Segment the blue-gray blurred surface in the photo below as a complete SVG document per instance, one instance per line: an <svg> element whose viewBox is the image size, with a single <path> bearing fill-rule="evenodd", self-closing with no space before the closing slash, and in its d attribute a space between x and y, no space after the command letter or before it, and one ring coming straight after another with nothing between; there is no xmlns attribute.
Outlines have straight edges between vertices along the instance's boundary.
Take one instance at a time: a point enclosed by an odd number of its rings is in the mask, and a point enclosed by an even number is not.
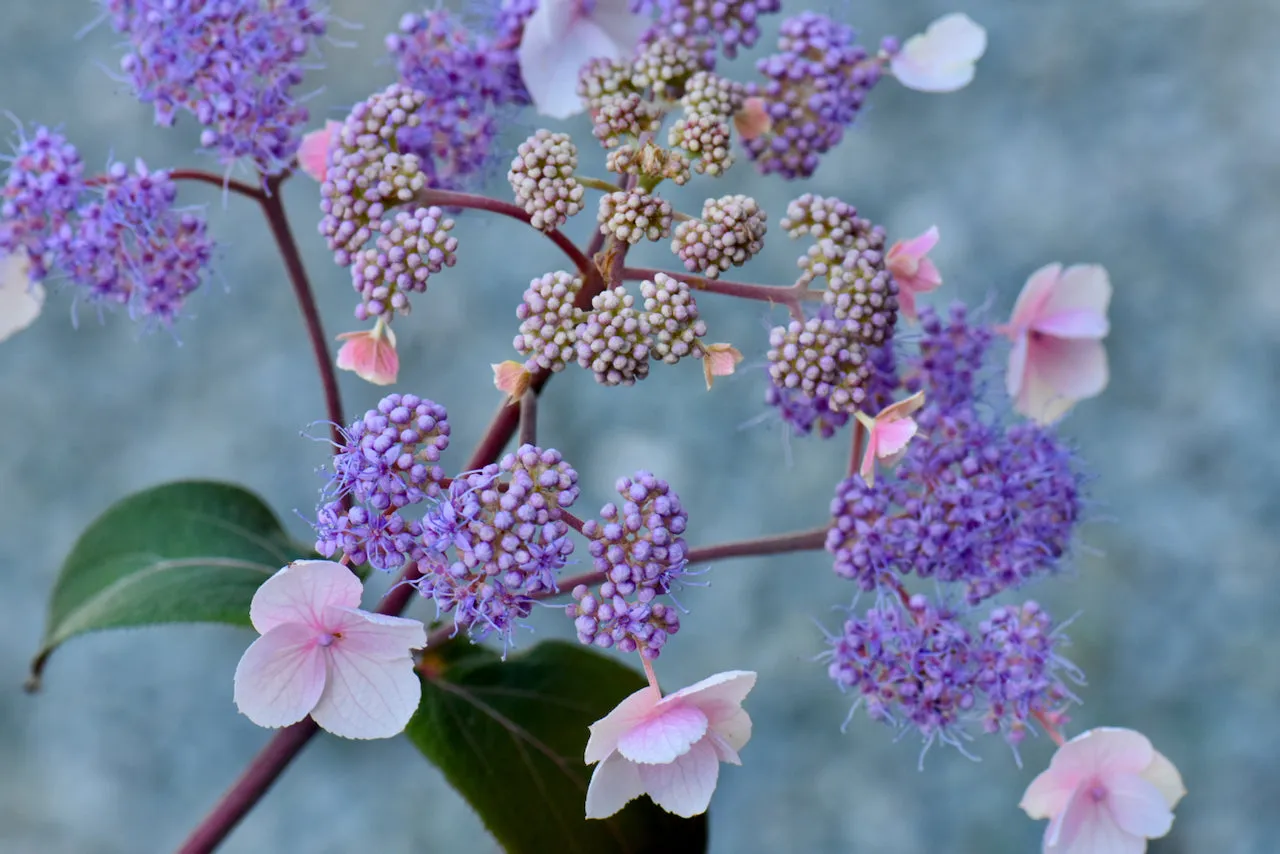
<svg viewBox="0 0 1280 854"><path fill-rule="evenodd" d="M1190 790L1171 834L1153 852L1271 852L1280 829L1280 737L1271 722L1280 700L1279 445L1275 438L1280 356L1280 99L1280 6L1263 0L1066 0L1016 3L968 0L963 9L990 29L990 48L971 87L951 96L923 96L885 81L853 135L805 188L840 195L899 237L939 224L942 300L959 297L1003 315L1028 272L1049 261L1104 263L1114 280L1111 386L1102 398L1081 404L1064 425L1096 479L1072 572L1032 591L1061 618L1075 613L1073 657L1090 676L1072 729L1105 724L1141 728L1181 768ZM170 850L270 736L235 713L230 676L250 634L220 627L168 627L78 638L54 656L39 696L20 692L58 566L79 530L121 495L180 476L231 478L263 494L301 537L315 498L324 446L298 434L324 414L307 342L280 263L252 206L196 187L183 198L206 205L219 241L218 278L195 297L176 334L139 334L123 315L71 324L69 294L55 294L37 326L0 345L0 393L4 416L0 661L0 851L111 854ZM749 667L762 675L748 706L756 725L742 768L726 768L712 808L713 851L1032 852L1042 829L1015 808L1024 787L1051 754L1044 738L1025 746L1021 770L1001 743L979 743L980 763L938 748L917 771L917 744L859 716L840 734L849 703L812 659L852 590L832 574L824 554L720 563L684 601L693 610L659 666L665 683L682 685L719 670ZM661 367L637 389L601 389L576 368L555 380L545 399L542 441L561 449L582 474L585 507L607 501L614 478L644 466L670 479L691 511L694 544L821 524L846 443L783 442L775 423L739 429L760 412L764 331L760 308L704 299L713 339L738 342L749 358L741 374L705 394L696 366ZM317 738L225 845L228 852L492 851L467 807L404 740L359 743ZM399 329L404 368L401 386L449 406L458 466L498 402L488 364L509 357L515 305L528 278L563 265L546 242L511 223L468 216L458 225L461 264L439 277ZM87 0L11 0L0 28L0 105L26 121L62 125L91 165L142 155L152 165L206 165L190 122L162 131L110 74L120 56L108 27L72 38L97 12ZM315 112L332 117L392 77L380 43L409 4L338 0L335 12L363 25L326 48ZM300 178L285 193L330 334L353 328L351 290L315 233L317 187ZM786 282L795 254L775 222L797 185L758 178L744 165L714 187L695 183L679 199L690 210L698 193L752 192L772 216L771 246L743 279ZM839 7L872 45L885 33L911 34L953 5L878 0ZM379 391L343 376L349 414L374 404ZM540 638L569 631L558 610L535 615ZM522 116L511 140L535 127Z"/></svg>

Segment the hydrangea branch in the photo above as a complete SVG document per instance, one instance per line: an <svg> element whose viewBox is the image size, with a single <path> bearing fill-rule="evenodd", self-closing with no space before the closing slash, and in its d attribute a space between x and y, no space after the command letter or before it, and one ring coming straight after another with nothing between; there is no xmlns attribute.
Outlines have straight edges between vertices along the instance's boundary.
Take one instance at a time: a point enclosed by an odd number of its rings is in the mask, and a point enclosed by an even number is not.
<svg viewBox="0 0 1280 854"><path fill-rule="evenodd" d="M264 190L247 183L224 177L207 171L194 169L175 169L170 172L170 177L174 180L183 180L201 183L207 183L252 199L261 203L268 195ZM274 185L278 187L279 181Z"/></svg>
<svg viewBox="0 0 1280 854"><path fill-rule="evenodd" d="M537 411L538 395L531 393L523 396L520 402L520 409L518 439L518 445L537 445Z"/></svg>
<svg viewBox="0 0 1280 854"><path fill-rule="evenodd" d="M718 279L712 279L688 273L647 268L625 268L621 273L626 280L647 280L661 274L685 283L697 290L750 300L762 301L786 306L796 319L803 320L802 302L808 300L819 300L823 298L822 292L810 288L804 282L784 287L742 283Z"/></svg>

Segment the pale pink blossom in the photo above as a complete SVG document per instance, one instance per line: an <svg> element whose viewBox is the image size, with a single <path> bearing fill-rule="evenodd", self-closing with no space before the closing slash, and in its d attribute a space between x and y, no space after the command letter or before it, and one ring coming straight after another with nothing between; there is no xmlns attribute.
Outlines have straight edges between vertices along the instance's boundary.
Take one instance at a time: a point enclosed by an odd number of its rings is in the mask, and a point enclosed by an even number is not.
<svg viewBox="0 0 1280 854"><path fill-rule="evenodd" d="M317 181L323 181L327 173L328 154L331 141L342 125L339 121L327 120L323 128L305 134L300 143L297 155L300 170Z"/></svg>
<svg viewBox="0 0 1280 854"><path fill-rule="evenodd" d="M887 253L886 262L888 268L898 286L898 303L900 312L909 319L915 321L918 317L916 299L918 295L932 291L941 285L942 281L939 271L928 255L938 242L939 234L937 227L933 226L924 233L914 238L896 242Z"/></svg>
<svg viewBox="0 0 1280 854"><path fill-rule="evenodd" d="M1119 728L1099 728L1085 732L1062 745L1054 755L1048 769L1035 778L1025 793L1019 806L1033 819L1050 819L1044 838L1043 854L1141 854L1147 850L1147 840L1167 835L1173 822L1173 809L1186 791L1177 769L1140 732Z"/></svg>
<svg viewBox="0 0 1280 854"><path fill-rule="evenodd" d="M538 113L560 120L582 111L584 105L577 91L579 71L592 58L622 60L630 57L650 23L647 18L633 13L628 0L541 0L526 23L517 53L521 74Z"/></svg>
<svg viewBox="0 0 1280 854"><path fill-rule="evenodd" d="M905 454L910 440L917 434L918 426L912 415L924 405L924 392L922 391L887 406L873 418L860 411L856 412L857 419L867 430L866 446L859 470L861 476L868 485L874 485L876 465L877 460L887 467L895 466Z"/></svg>
<svg viewBox="0 0 1280 854"><path fill-rule="evenodd" d="M46 293L41 283L31 281L29 259L23 250L10 254L0 254L0 342L31 325L41 313Z"/></svg>
<svg viewBox="0 0 1280 854"><path fill-rule="evenodd" d="M630 801L646 793L662 809L687 818L706 811L717 782L720 762L741 765L738 753L751 737L751 721L741 704L756 682L757 674L746 670L719 673L663 698L652 684L627 697L608 715L590 727L591 734L585 752L586 764L600 763L591 777L586 800L586 818L605 818L617 812Z"/></svg>
<svg viewBox="0 0 1280 854"><path fill-rule="evenodd" d="M1099 265L1077 265L1064 269L1057 263L1043 267L1030 276L1017 300L1010 323L996 328L1013 342L1006 379L1007 388L1017 411L1045 425L1059 419L1076 401L1096 396L1106 387L1109 377L1106 351L1102 341L1109 331L1107 312L1112 290L1107 271Z"/></svg>
<svg viewBox="0 0 1280 854"><path fill-rule="evenodd" d="M987 44L986 30L962 13L951 13L932 22L924 32L911 37L891 60L891 70L901 84L917 91L932 92L950 92L964 87L973 79L976 61L984 54Z"/></svg>
<svg viewBox="0 0 1280 854"><path fill-rule="evenodd" d="M337 339L345 342L337 354L336 363L339 369L352 371L365 380L378 385L388 385L395 382L398 375L399 363L394 332L380 318L372 330L349 332L338 335Z"/></svg>
<svg viewBox="0 0 1280 854"><path fill-rule="evenodd" d="M532 380L532 375L524 365L513 360L508 360L501 363L491 365L494 375L495 386L498 390L506 393L511 403L520 400L528 389Z"/></svg>
<svg viewBox="0 0 1280 854"><path fill-rule="evenodd" d="M421 688L409 650L426 646L424 625L416 620L375 614L358 609L363 585L348 568L331 561L297 561L281 569L260 587L251 601L250 620L261 636L245 652L235 672L234 698L239 710L257 725L273 728L293 724L310 715L319 726L336 735L356 739L387 738L402 732L419 704Z"/></svg>
<svg viewBox="0 0 1280 854"><path fill-rule="evenodd" d="M742 139L748 141L756 138L771 130L772 120L767 110L765 100L757 95L745 99L742 106L735 114L733 118L735 128Z"/></svg>
<svg viewBox="0 0 1280 854"><path fill-rule="evenodd" d="M741 352L728 343L715 343L706 347L703 359L704 373L707 389L711 389L715 377L732 375L735 371L737 366L744 358Z"/></svg>

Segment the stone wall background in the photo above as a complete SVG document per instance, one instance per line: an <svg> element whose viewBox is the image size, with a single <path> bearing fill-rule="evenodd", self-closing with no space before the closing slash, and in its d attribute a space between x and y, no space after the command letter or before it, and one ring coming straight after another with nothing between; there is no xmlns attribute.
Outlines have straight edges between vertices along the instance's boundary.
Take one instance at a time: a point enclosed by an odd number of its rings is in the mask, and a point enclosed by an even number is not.
<svg viewBox="0 0 1280 854"><path fill-rule="evenodd" d="M958 296L1003 316L1029 271L1050 260L1103 262L1113 275L1112 385L1104 397L1081 405L1065 425L1097 479L1073 572L1032 592L1061 618L1076 613L1074 658L1091 677L1074 724L1139 727L1180 766L1191 792L1157 853L1274 851L1280 737L1270 722L1280 696L1280 636L1276 631L1280 445L1273 436L1280 393L1280 205L1279 7L1264 0L1035 0L1021 3L969 0L963 9L989 29L991 45L974 85L955 96L925 96L885 82L856 130L806 189L841 195L900 237L939 224L945 301ZM75 641L53 659L42 694L28 698L20 688L57 568L80 528L122 494L178 477L219 477L247 483L282 513L312 510L324 448L297 435L324 412L297 312L256 210L198 187L184 197L205 204L222 245L218 281L196 297L176 333L140 335L123 316L69 323L70 296L54 295L39 325L2 345L0 401L7 439L1 454L0 850L101 854L171 850L267 737L231 705L231 673L250 635L218 627L129 630ZM917 745L860 716L840 734L848 704L810 659L823 646L814 618L832 624L851 592L821 554L716 564L662 667L664 682L683 685L716 670L745 667L762 673L749 705L757 730L742 768L724 773L712 815L714 851L1014 852L1035 850L1040 831L1014 805L1051 750L1044 739L1026 746L1022 771L999 743L979 744L980 764L939 749L916 771ZM580 469L586 507L608 500L614 477L645 466L671 479L692 512L692 543L813 525L823 519L845 443L782 442L775 425L739 429L761 411L763 372L746 370L707 396L695 366L667 369L625 394L572 371L550 387L542 434ZM362 744L319 738L228 842L225 851L492 850L466 806L402 740ZM7 3L0 35L0 106L24 121L63 125L90 165L142 155L155 165L203 165L191 124L163 132L107 72L120 57L108 27L72 37L98 10L83 0ZM507 357L515 304L528 278L560 265L552 250L510 224L468 217L457 227L463 263L437 280L401 333L403 384L449 406L459 462L496 405L488 364ZM410 4L335 0L334 12L365 27L335 35L353 47L328 47L315 111L334 117L392 77L380 41ZM330 333L349 328L352 294L315 233L317 187L300 179L286 193ZM876 42L883 33L913 34L952 3L849 3L834 10ZM757 367L765 349L762 312L708 297L702 305L715 338L739 342ZM706 193L753 192L775 221L796 189L742 170ZM775 230L769 251L742 278L783 282L796 253ZM348 412L372 406L379 393L344 376ZM538 616L538 638L567 634L565 622L552 610Z"/></svg>

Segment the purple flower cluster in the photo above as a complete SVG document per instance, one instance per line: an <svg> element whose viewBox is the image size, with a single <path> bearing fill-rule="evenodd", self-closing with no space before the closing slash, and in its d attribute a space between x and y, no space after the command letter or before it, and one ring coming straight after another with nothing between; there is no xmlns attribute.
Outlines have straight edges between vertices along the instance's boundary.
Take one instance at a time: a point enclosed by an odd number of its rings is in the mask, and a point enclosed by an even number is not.
<svg viewBox="0 0 1280 854"><path fill-rule="evenodd" d="M653 601L659 595L669 593L686 571L687 546L682 537L689 516L668 483L643 470L631 478L620 478L616 488L624 500L621 507L609 502L600 511L602 521L590 520L583 526L583 534L592 540L589 547L595 569L606 577L596 592L581 584L571 592L575 602L566 607L566 614L574 620L580 642L607 648L615 646L626 653L638 650L648 659L657 658L668 637L679 630L679 616L671 605Z"/></svg>
<svg viewBox="0 0 1280 854"><path fill-rule="evenodd" d="M1024 737L1029 720L1055 721L1073 697L1055 673L1079 674L1053 651L1066 640L1052 629L1050 618L1032 602L1017 608L996 608L975 632L963 626L964 613L935 607L922 596L908 596L903 577L933 578L947 600L962 598L967 609L1056 570L1079 521L1081 481L1069 449L1049 429L1028 421L1005 426L978 401L984 385L976 379L992 339L992 329L970 323L963 306L957 305L945 325L933 309L922 309L919 354L904 360L905 390L925 392L925 405L915 417L920 428L899 465L869 485L857 474L839 483L831 508L833 520L826 542L836 573L877 594L877 605L860 617L851 617L832 643L830 674L841 687L858 687L872 717L917 726L929 744L936 738L955 744L958 724L980 718L986 732L1002 732L1014 746Z"/></svg>
<svg viewBox="0 0 1280 854"><path fill-rule="evenodd" d="M131 50L120 63L141 102L153 104L157 124L172 126L179 111L189 112L204 127L200 144L216 153L224 164L248 157L263 175L277 174L291 163L310 114L291 94L304 77L303 57L326 31L326 16L308 0L101 0L116 30L125 36Z"/></svg>
<svg viewBox="0 0 1280 854"><path fill-rule="evenodd" d="M0 205L0 252L25 252L31 260L32 278L39 280L61 273L77 288L77 296L99 306L125 306L132 316L169 324L178 316L186 297L199 287L214 250L203 218L175 208L176 187L166 171L152 172L139 160L132 172L122 163L112 163L104 176L91 182L83 177L83 165L74 147L60 135L38 126L29 136L23 133L11 159Z"/></svg>
<svg viewBox="0 0 1280 854"><path fill-rule="evenodd" d="M789 179L810 177L817 168L820 156L840 142L846 129L856 118L870 89L880 80L880 62L855 42L855 31L827 17L809 11L783 22L778 53L758 61L757 68L768 80L759 90L773 125L770 132L744 142L744 148L763 174L777 173Z"/></svg>
<svg viewBox="0 0 1280 854"><path fill-rule="evenodd" d="M821 438L830 439L852 418L849 410L832 410L830 393L811 397L798 388L791 388L775 383L771 377L766 389L765 401L768 406L775 408L782 421L789 426L794 435L805 436L815 433ZM867 349L869 377L865 382L863 402L857 407L868 414L875 414L891 403L900 386L892 344ZM819 316L830 313L828 308L819 311Z"/></svg>
<svg viewBox="0 0 1280 854"><path fill-rule="evenodd" d="M1002 732L1014 748L1024 738L1030 721L1039 717L1057 724L1064 720L1063 706L1075 697L1061 679L1064 674L1078 680L1079 672L1056 652L1065 639L1052 631L1049 617L1032 601L1019 608L995 608L974 635L951 610L935 606L919 593L902 602L889 599L847 619L840 633L830 638L831 649L827 651L829 676L842 688L857 690L870 718L901 728L914 727L920 731L927 747L937 740L963 749L962 740L967 738L966 725L978 719L986 732Z"/></svg>
<svg viewBox="0 0 1280 854"><path fill-rule="evenodd" d="M631 7L633 12L641 14L656 12L656 20L650 36L670 39L695 52L708 70L715 65L717 47L730 59L736 57L739 49L753 47L761 36L757 18L763 14L777 13L782 8L779 0L678 0L632 0Z"/></svg>
<svg viewBox="0 0 1280 854"><path fill-rule="evenodd" d="M335 451L332 475L324 494L328 500L318 511L316 551L329 558L340 551L354 565L368 563L377 569L388 572L422 556L418 540L422 532L419 523L401 518L402 509L439 494L445 471L438 465L441 454L449 445L450 428L445 407L413 395L392 394L382 399L376 408L341 432L345 443Z"/></svg>
<svg viewBox="0 0 1280 854"><path fill-rule="evenodd" d="M447 495L434 504L421 522L422 558L417 562L421 577L411 583L423 596L432 599L441 613L452 613L457 626L477 639L496 631L508 641L517 624L531 612L535 597L557 591L556 576L574 549L562 511L578 498L577 475L557 451L525 445L496 463L453 480Z"/></svg>
<svg viewBox="0 0 1280 854"><path fill-rule="evenodd" d="M491 160L492 147L500 129L498 108L528 104L530 98L520 75L515 53L524 22L533 11L534 3L506 3L499 17L500 32L496 40L470 33L445 9L403 16L397 33L387 36L386 43L404 84L427 95L418 113L420 122L399 132L399 150L418 155L431 187L456 189L481 176Z"/></svg>

